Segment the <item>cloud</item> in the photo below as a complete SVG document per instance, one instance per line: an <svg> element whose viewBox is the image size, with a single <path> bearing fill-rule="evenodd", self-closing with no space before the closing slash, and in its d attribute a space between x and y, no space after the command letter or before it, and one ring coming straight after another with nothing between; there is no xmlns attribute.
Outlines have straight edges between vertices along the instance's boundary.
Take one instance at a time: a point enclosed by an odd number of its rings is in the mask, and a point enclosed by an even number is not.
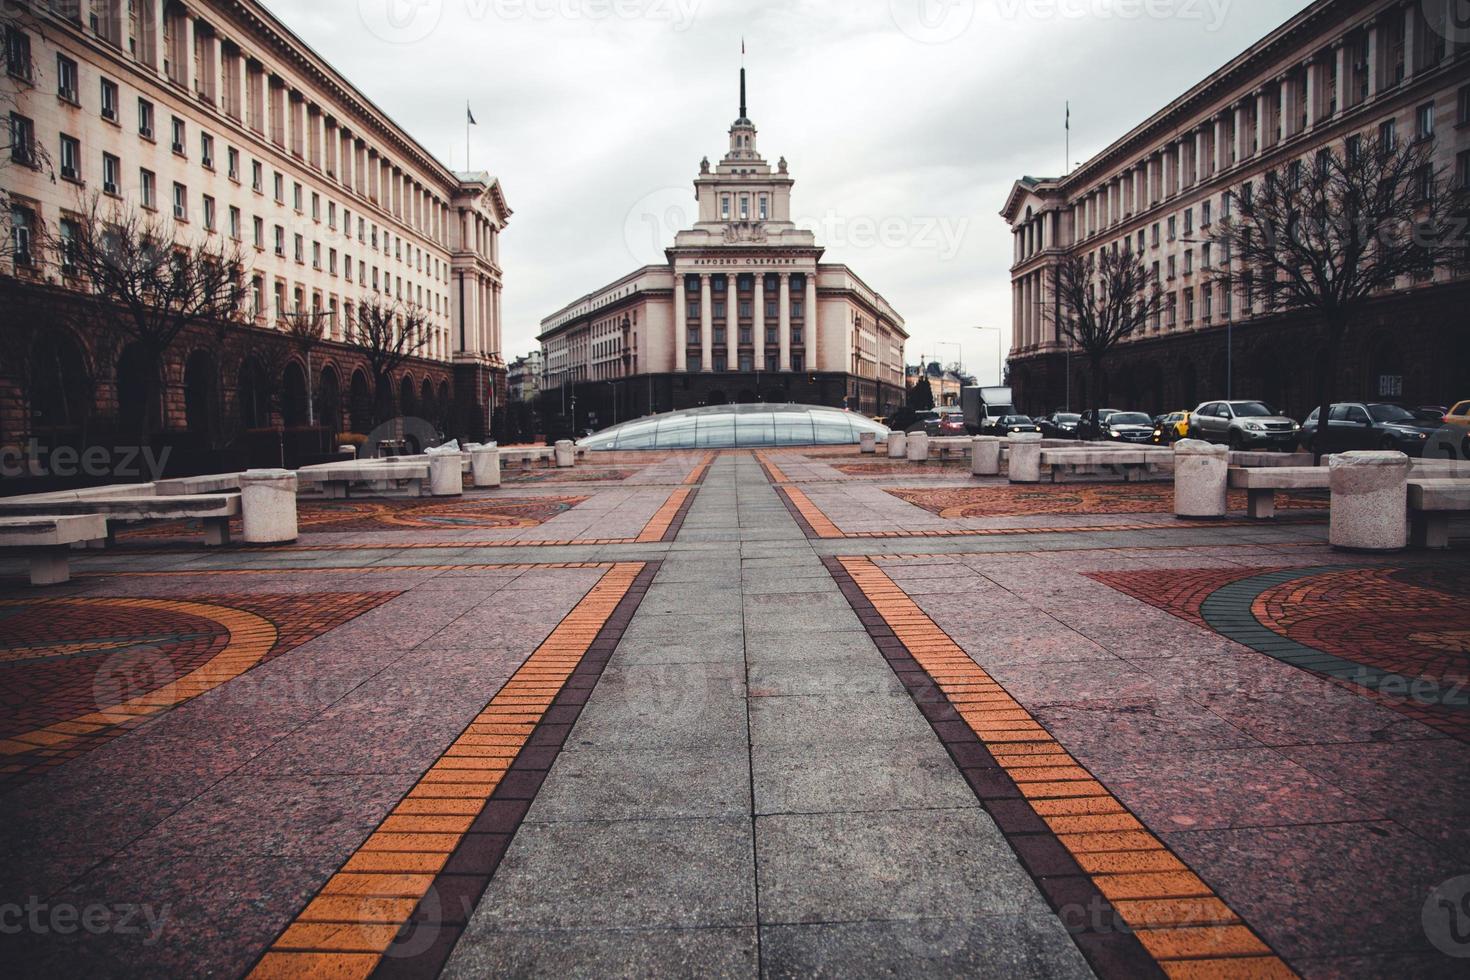
<svg viewBox="0 0 1470 980"><path fill-rule="evenodd" d="M1074 160L1097 152L1305 6L1306 0L1262 4L1223 0L769 0L266 0L269 8L434 154L456 168L464 167L463 103L471 101L480 124L472 133L472 165L499 176L516 213L502 243L506 356L531 350L541 317L638 266L624 235L630 209L653 193L691 188L701 156L720 157L737 107L741 36L747 40L751 111L766 158L788 157L796 182L793 211L812 219L831 261L847 262L905 317L913 337L909 359L940 351L951 360L959 343L973 370L994 373L995 339L973 328L1010 325L1010 234L997 214L1013 180L1024 174L1053 175L1064 167L1063 103L1072 100Z"/></svg>

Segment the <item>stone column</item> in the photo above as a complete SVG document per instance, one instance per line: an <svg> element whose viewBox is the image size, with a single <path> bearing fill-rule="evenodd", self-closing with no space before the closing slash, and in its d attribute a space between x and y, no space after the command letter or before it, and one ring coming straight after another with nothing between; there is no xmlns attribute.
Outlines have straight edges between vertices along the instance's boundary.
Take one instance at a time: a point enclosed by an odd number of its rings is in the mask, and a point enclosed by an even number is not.
<svg viewBox="0 0 1470 980"><path fill-rule="evenodd" d="M557 468L573 468L575 464L575 444L569 440L557 441L554 447L554 460Z"/></svg>
<svg viewBox="0 0 1470 980"><path fill-rule="evenodd" d="M1339 39L1332 44L1334 58L1333 67L1335 74L1336 84L1335 88L1337 104L1335 108L1336 114L1340 114L1349 106L1347 97L1350 78L1350 67L1348 59L1348 46Z"/></svg>
<svg viewBox="0 0 1470 980"><path fill-rule="evenodd" d="M1367 59L1368 87L1368 100L1372 99L1378 94L1380 87L1380 75L1382 52L1382 33L1379 25L1376 21L1369 24L1367 32L1368 46Z"/></svg>
<svg viewBox="0 0 1470 980"><path fill-rule="evenodd" d="M1037 433L1021 433L1008 436L1009 458L1009 478L1011 483L1024 484L1035 484L1041 482L1040 469L1041 435Z"/></svg>
<svg viewBox="0 0 1470 980"><path fill-rule="evenodd" d="M1320 62L1314 59L1308 62L1305 67L1306 107L1307 111L1306 128L1308 132L1315 127L1322 113L1321 99L1322 95L1321 73L1323 68Z"/></svg>
<svg viewBox="0 0 1470 980"><path fill-rule="evenodd" d="M1404 18L1404 78L1407 83L1416 73L1419 53L1421 29L1418 5L1410 4L1400 9L1400 13ZM1448 4L1443 9L1447 12L1452 9ZM1450 53L1447 46L1447 55Z"/></svg>
<svg viewBox="0 0 1470 980"><path fill-rule="evenodd" d="M1264 154L1267 147L1267 127L1269 119L1270 100L1264 87L1256 91L1256 154Z"/></svg>
<svg viewBox="0 0 1470 980"><path fill-rule="evenodd" d="M907 459L907 437L906 433L895 431L890 433L888 441L887 454L889 459Z"/></svg>
<svg viewBox="0 0 1470 980"><path fill-rule="evenodd" d="M808 275L806 282L806 297L804 309L805 317L804 337L805 345L805 363L807 371L817 371L819 367L817 356L819 349L817 275L815 271Z"/></svg>
<svg viewBox="0 0 1470 980"><path fill-rule="evenodd" d="M1330 457L1331 482L1330 543L1334 548L1371 551L1401 550L1409 544L1407 481L1411 463L1405 454L1397 452L1350 452Z"/></svg>
<svg viewBox="0 0 1470 980"><path fill-rule="evenodd" d="M1246 147L1247 130L1246 123L1246 111L1245 102L1235 104L1233 108L1235 126L1234 143L1235 164L1238 164L1247 158Z"/></svg>
<svg viewBox="0 0 1470 980"><path fill-rule="evenodd" d="M998 476L1000 472L1000 455L1003 441L997 437L976 437L972 443L972 475L979 476Z"/></svg>
<svg viewBox="0 0 1470 980"><path fill-rule="evenodd" d="M713 325L711 279L708 274L700 274L701 292L701 354L702 358L701 369L706 374L712 371L712 355Z"/></svg>
<svg viewBox="0 0 1470 980"><path fill-rule="evenodd" d="M782 272L779 277L779 331L780 353L780 371L791 372L791 295L790 273Z"/></svg>
<svg viewBox="0 0 1470 980"><path fill-rule="evenodd" d="M765 273L757 272L754 278L753 303L753 346L755 353L755 360L758 370L770 370L771 366L765 363L766 350L765 335Z"/></svg>
<svg viewBox="0 0 1470 980"><path fill-rule="evenodd" d="M739 319L738 296L738 280L736 274L728 274L726 286L726 315L725 319L726 339L726 365L728 371L739 371Z"/></svg>
<svg viewBox="0 0 1470 980"><path fill-rule="evenodd" d="M674 340L675 372L681 374L687 372L687 353L688 331L687 315L688 307L685 274L675 273L675 335Z"/></svg>
<svg viewBox="0 0 1470 980"><path fill-rule="evenodd" d="M1206 127L1202 127L1195 132L1195 151L1194 170L1195 184L1200 183L1210 175L1211 169L1208 164L1209 156L1209 137Z"/></svg>
<svg viewBox="0 0 1470 980"><path fill-rule="evenodd" d="M1293 98L1294 85L1290 75L1282 75L1278 84L1277 143L1284 142L1294 133L1293 119L1295 112L1295 102Z"/></svg>

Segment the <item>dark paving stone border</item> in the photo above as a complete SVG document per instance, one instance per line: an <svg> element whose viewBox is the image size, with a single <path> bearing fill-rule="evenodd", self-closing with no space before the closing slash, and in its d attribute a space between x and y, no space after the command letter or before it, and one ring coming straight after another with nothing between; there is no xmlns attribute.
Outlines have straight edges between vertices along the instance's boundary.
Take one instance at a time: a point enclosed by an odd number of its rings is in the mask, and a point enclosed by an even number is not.
<svg viewBox="0 0 1470 980"><path fill-rule="evenodd" d="M437 977L447 962L572 729L662 564L658 560L648 560L597 636L464 837L373 972L372 977L411 980Z"/></svg>
<svg viewBox="0 0 1470 980"><path fill-rule="evenodd" d="M980 803L993 820L1094 971L1105 980L1165 977L1163 970L1021 792L1018 787L924 669L914 659L837 557L825 556L821 559L876 645L958 767Z"/></svg>

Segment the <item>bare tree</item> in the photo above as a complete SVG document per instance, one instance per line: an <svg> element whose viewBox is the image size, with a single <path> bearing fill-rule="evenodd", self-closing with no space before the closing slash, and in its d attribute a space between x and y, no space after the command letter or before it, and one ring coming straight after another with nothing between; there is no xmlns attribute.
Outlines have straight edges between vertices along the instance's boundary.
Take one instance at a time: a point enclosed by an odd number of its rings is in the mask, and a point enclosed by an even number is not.
<svg viewBox="0 0 1470 980"><path fill-rule="evenodd" d="M1312 160L1293 160L1230 192L1234 213L1219 222L1216 236L1224 252L1217 278L1231 288L1243 284L1247 304L1259 299L1267 313L1298 313L1318 322L1322 338L1318 383L1319 425L1327 425L1340 346L1367 305L1405 281L1429 279L1437 269L1465 259L1468 197L1434 163L1433 139L1402 143L1389 139L1352 137L1344 143L1322 148Z"/></svg>
<svg viewBox="0 0 1470 980"><path fill-rule="evenodd" d="M393 373L409 359L420 354L430 340L427 309L376 295L366 295L357 305L347 340L348 344L360 351L367 361L374 380L374 413L378 412L378 394L386 390L391 394Z"/></svg>
<svg viewBox="0 0 1470 980"><path fill-rule="evenodd" d="M1141 256L1126 247L1102 249L1096 254L1067 256L1058 265L1055 277L1061 333L1077 346L1089 362L1093 436L1098 432L1097 415L1101 405L1105 358L1117 344L1143 327L1160 312L1163 304L1163 293L1155 275L1145 267Z"/></svg>
<svg viewBox="0 0 1470 980"><path fill-rule="evenodd" d="M308 418L309 425L315 427L314 390L312 356L315 349L323 342L331 313L316 309L309 311L296 310L282 315L289 344L303 357L306 377Z"/></svg>
<svg viewBox="0 0 1470 980"><path fill-rule="evenodd" d="M138 350L143 362L144 407L140 435L143 439L164 425L162 374L165 357L185 330L195 326L240 321L245 256L235 244L217 237L192 243L181 242L172 222L117 205L104 213L95 197L86 216L60 224L46 239L57 265L76 282L80 313L90 329L109 329Z"/></svg>

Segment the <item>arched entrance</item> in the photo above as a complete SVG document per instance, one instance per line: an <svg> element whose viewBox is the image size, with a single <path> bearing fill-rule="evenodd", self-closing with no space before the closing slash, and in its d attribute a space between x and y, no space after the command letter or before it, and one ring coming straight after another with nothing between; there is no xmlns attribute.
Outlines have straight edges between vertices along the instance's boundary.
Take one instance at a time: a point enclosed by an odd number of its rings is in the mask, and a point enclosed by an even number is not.
<svg viewBox="0 0 1470 980"><path fill-rule="evenodd" d="M68 334L53 330L38 338L30 351L28 368L30 412L30 435L44 446L53 447L63 445L76 447L80 445L86 420L90 412L90 387L84 362L79 347Z"/></svg>
<svg viewBox="0 0 1470 980"><path fill-rule="evenodd" d="M419 401L420 414L428 421L437 426L439 419L439 414L432 382L426 377L420 386Z"/></svg>
<svg viewBox="0 0 1470 980"><path fill-rule="evenodd" d="M406 416L414 416L418 414L418 401L413 378L409 375L405 375L400 379L399 390L399 414Z"/></svg>
<svg viewBox="0 0 1470 980"><path fill-rule="evenodd" d="M341 386L339 376L335 368L328 366L322 370L318 388L319 424L328 429L334 435L342 431L342 413Z"/></svg>
<svg viewBox="0 0 1470 980"><path fill-rule="evenodd" d="M265 371L258 361L252 358L241 365L237 396L240 422L247 430L266 428L271 424L270 401L270 383Z"/></svg>
<svg viewBox="0 0 1470 980"><path fill-rule="evenodd" d="M758 402L758 398L756 392L750 389L742 389L736 397L736 404L754 404Z"/></svg>
<svg viewBox="0 0 1470 980"><path fill-rule="evenodd" d="M706 406L719 406L728 404L728 396L721 390L716 390L709 393L705 401Z"/></svg>
<svg viewBox="0 0 1470 980"><path fill-rule="evenodd" d="M285 367L282 379L282 412L284 425L289 428L303 427L309 425L308 398L305 372L299 363L293 361Z"/></svg>
<svg viewBox="0 0 1470 980"><path fill-rule="evenodd" d="M359 369L352 374L350 389L350 414L353 431L360 434L367 434L373 427L373 399L371 387L365 372Z"/></svg>
<svg viewBox="0 0 1470 980"><path fill-rule="evenodd" d="M218 394L218 377L216 363L212 354L205 350L197 350L190 355L185 364L185 405L186 427L190 434L204 440L211 440L217 432L218 420L216 413Z"/></svg>
<svg viewBox="0 0 1470 980"><path fill-rule="evenodd" d="M123 432L131 434L144 432L145 425L157 418L157 410L150 411L149 403L157 389L156 385L150 385L150 375L157 368L136 343L124 349L117 365L118 420Z"/></svg>

